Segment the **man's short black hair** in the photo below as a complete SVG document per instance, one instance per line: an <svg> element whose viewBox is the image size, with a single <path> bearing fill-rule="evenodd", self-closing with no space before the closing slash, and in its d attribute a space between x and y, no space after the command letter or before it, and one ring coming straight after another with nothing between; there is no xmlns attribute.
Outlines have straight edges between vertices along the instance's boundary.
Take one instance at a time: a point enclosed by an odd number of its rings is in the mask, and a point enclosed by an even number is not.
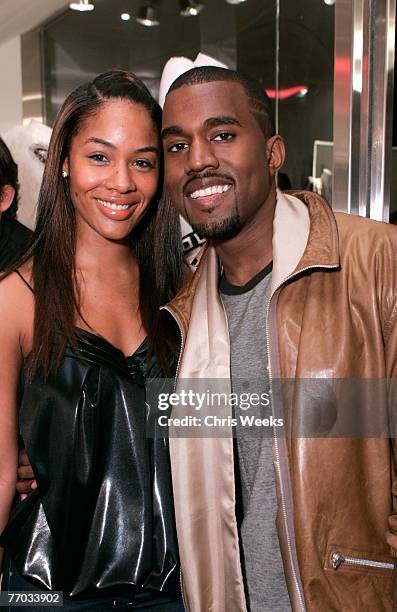
<svg viewBox="0 0 397 612"><path fill-rule="evenodd" d="M3 213L6 218L15 218L18 206L18 194L19 190L17 165L14 160L5 142L0 137L0 197L1 199L3 190L6 185L10 185L15 189L15 193L13 201L9 208Z"/></svg>
<svg viewBox="0 0 397 612"><path fill-rule="evenodd" d="M266 139L270 138L275 134L275 130L272 107L270 100L265 91L257 81L231 70L220 67L210 66L200 66L192 69L184 73L174 81L168 91L169 93L185 85L189 86L219 81L226 81L237 82L243 87L248 98L250 110L257 121Z"/></svg>

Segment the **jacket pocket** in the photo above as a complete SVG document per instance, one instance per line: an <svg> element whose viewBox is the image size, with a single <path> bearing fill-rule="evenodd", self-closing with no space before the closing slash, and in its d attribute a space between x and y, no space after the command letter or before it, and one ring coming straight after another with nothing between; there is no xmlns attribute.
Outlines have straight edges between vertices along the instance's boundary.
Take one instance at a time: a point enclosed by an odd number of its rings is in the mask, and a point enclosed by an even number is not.
<svg viewBox="0 0 397 612"><path fill-rule="evenodd" d="M391 576L394 568L394 562L392 558L376 553L369 553L363 550L350 548L348 549L344 547L334 545L328 547L325 565L325 569L335 572L352 572L365 573Z"/></svg>

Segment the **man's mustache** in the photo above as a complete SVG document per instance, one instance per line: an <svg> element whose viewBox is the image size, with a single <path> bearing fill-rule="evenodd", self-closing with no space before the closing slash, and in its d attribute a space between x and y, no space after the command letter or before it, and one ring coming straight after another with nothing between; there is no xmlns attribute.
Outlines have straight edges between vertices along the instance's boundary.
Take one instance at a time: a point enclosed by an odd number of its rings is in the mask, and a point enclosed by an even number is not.
<svg viewBox="0 0 397 612"><path fill-rule="evenodd" d="M234 178L229 175L224 173L214 172L204 171L206 172L191 173L188 180L186 182L183 187L183 191L185 192L189 185L194 181L207 179L212 178L219 179L223 179L229 182L234 183Z"/></svg>

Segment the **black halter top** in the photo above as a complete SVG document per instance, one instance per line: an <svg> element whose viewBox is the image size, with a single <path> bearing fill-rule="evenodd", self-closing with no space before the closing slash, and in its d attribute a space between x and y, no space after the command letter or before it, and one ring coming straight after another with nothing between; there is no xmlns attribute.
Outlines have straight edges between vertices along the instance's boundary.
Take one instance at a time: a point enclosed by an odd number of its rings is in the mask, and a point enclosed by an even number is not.
<svg viewBox="0 0 397 612"><path fill-rule="evenodd" d="M174 579L178 561L168 446L164 438L146 438L145 378L161 376L160 368L154 359L148 365L146 340L131 357L126 357L106 340L85 330L76 328L77 346L67 348L59 369L44 379L37 375L32 381L22 374L22 398L20 412L20 429L39 487L14 508L9 522L0 539L1 545L6 546L20 574L44 589L61 590L72 597L84 597L124 591L135 587L160 591Z"/></svg>

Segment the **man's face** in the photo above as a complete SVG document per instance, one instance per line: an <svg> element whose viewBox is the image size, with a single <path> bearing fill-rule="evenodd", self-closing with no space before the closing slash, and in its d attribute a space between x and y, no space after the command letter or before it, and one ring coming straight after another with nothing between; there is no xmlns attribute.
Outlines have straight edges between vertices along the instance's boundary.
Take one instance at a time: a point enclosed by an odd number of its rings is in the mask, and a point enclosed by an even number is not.
<svg viewBox="0 0 397 612"><path fill-rule="evenodd" d="M273 140L266 140L255 118L250 111L247 95L239 82L217 81L198 85L184 86L171 92L166 98L163 117L163 139L165 159L165 179L169 194L178 211L188 220L198 234L208 239L223 240L233 237L244 227L256 223L269 195L275 169L269 162Z"/></svg>

